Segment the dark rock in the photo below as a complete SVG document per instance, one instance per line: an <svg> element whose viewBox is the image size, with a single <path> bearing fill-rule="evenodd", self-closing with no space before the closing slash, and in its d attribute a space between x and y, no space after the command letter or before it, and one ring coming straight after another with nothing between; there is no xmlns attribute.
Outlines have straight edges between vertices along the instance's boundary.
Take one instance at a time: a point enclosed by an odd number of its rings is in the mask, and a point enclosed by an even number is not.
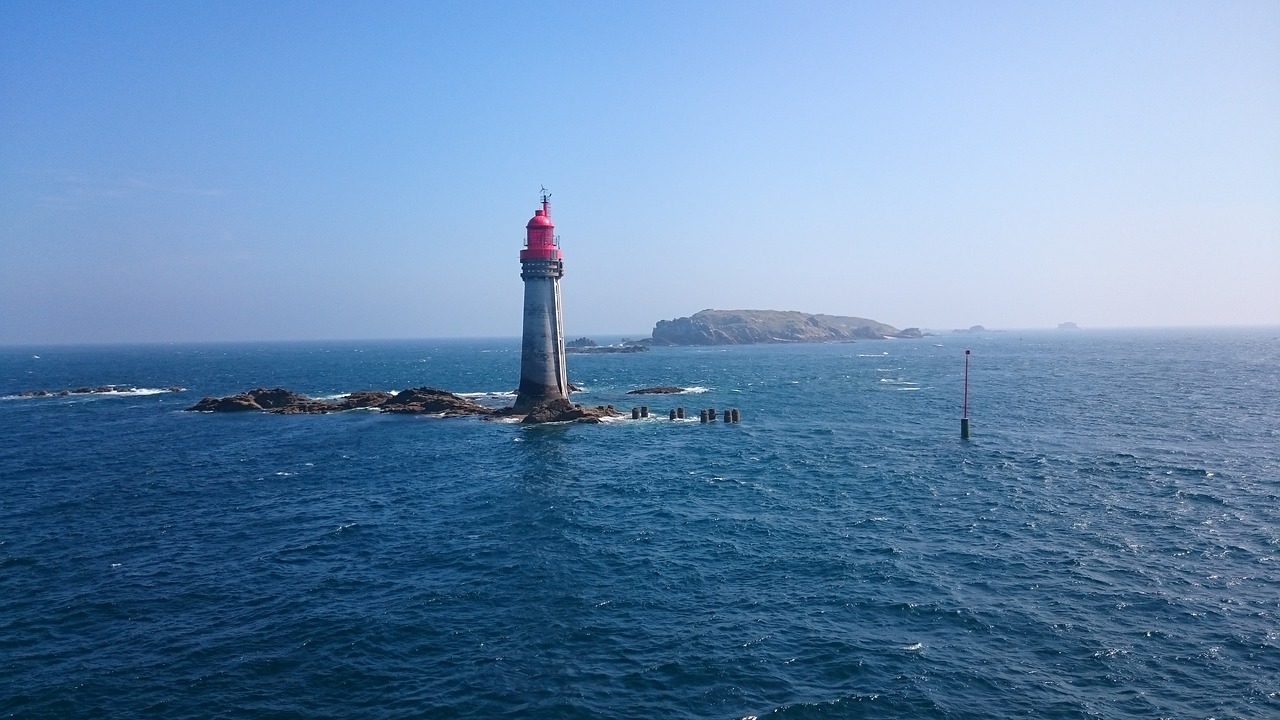
<svg viewBox="0 0 1280 720"><path fill-rule="evenodd" d="M187 410L192 411L215 412L228 412L258 410L264 409L248 394L243 393L236 395L221 398L215 397L205 397Z"/></svg>
<svg viewBox="0 0 1280 720"><path fill-rule="evenodd" d="M308 403L312 400L304 395L282 388L257 388L244 393L252 398L255 403L263 409L269 410L274 409L280 409L290 406Z"/></svg>
<svg viewBox="0 0 1280 720"><path fill-rule="evenodd" d="M592 339L585 337L574 339L565 343L566 351L570 348L581 348L596 347L597 343Z"/></svg>
<svg viewBox="0 0 1280 720"><path fill-rule="evenodd" d="M895 337L902 338L919 338L923 337L923 332L918 328L913 327L904 329L897 333Z"/></svg>
<svg viewBox="0 0 1280 720"><path fill-rule="evenodd" d="M339 400L337 404L341 410L372 408L379 407L392 398L395 394L383 391L359 391L350 393L345 397Z"/></svg>
<svg viewBox="0 0 1280 720"><path fill-rule="evenodd" d="M304 400L275 407L265 410L270 413L287 415L302 414L324 414L339 411L343 409L336 404L320 400Z"/></svg>
<svg viewBox="0 0 1280 720"><path fill-rule="evenodd" d="M256 388L246 392L221 398L213 397L206 397L187 410L192 411L229 412L261 410L278 414L314 414L332 412L343 409L336 404L312 399L304 395L282 388Z"/></svg>
<svg viewBox="0 0 1280 720"><path fill-rule="evenodd" d="M655 387L645 388L630 391L626 394L642 395L647 394L677 394L685 391L684 388L673 386L659 386Z"/></svg>

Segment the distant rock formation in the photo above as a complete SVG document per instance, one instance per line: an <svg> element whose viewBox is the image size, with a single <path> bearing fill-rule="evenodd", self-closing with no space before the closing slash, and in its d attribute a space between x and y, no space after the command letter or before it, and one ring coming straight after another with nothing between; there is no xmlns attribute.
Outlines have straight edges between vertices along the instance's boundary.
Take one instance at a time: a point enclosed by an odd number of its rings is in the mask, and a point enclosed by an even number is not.
<svg viewBox="0 0 1280 720"><path fill-rule="evenodd" d="M1074 322L1067 321L1069 322L1062 322L1057 326L1059 330L1077 330L1079 329L1078 325Z"/></svg>
<svg viewBox="0 0 1280 720"><path fill-rule="evenodd" d="M981 325L974 325L967 329L956 329L952 330L952 333L962 334L967 333L975 334L987 332L987 329Z"/></svg>
<svg viewBox="0 0 1280 720"><path fill-rule="evenodd" d="M566 345L566 354L620 354L644 352L649 350L649 346L637 344L633 345L588 346L572 346Z"/></svg>
<svg viewBox="0 0 1280 720"><path fill-rule="evenodd" d="M320 414L366 408L388 413L441 415L445 417L476 416L490 418L523 416L522 423L566 422L597 423L606 417L621 415L610 406L587 408L562 400L554 400L526 414L514 412L511 408L490 408L444 390L428 387L418 387L395 393L372 391L354 392L335 400L316 399L282 388L258 388L226 397L206 397L186 410L209 412L238 412L258 410L276 414Z"/></svg>
<svg viewBox="0 0 1280 720"><path fill-rule="evenodd" d="M160 390L145 390L133 385L118 385L87 386L53 391L40 389L20 391L14 394L15 397L62 397L72 395L113 394L148 392L146 393L165 392L184 392L185 388L174 386L167 387Z"/></svg>
<svg viewBox="0 0 1280 720"><path fill-rule="evenodd" d="M611 354L644 352L649 349L647 345L637 344L625 339L616 345L601 346L591 338L582 337L565 343L565 350L567 354Z"/></svg>
<svg viewBox="0 0 1280 720"><path fill-rule="evenodd" d="M659 321L653 331L653 343L661 345L715 345L800 342L805 343L843 341L862 339L882 339L887 336L898 336L899 330L889 325L865 318L802 313L794 311L748 310L722 311L707 309L688 317Z"/></svg>

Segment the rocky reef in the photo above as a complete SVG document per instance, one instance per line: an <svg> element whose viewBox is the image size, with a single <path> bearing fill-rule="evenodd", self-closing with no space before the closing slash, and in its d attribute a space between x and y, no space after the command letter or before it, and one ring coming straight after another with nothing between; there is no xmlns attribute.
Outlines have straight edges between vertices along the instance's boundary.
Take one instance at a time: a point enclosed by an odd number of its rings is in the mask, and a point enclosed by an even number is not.
<svg viewBox="0 0 1280 720"><path fill-rule="evenodd" d="M653 331L653 343L663 345L717 345L771 343L806 343L880 339L899 336L900 332L896 327L865 318L805 313L794 311L754 310L737 310L725 311L707 309L688 317L659 321Z"/></svg>
<svg viewBox="0 0 1280 720"><path fill-rule="evenodd" d="M15 393L13 397L63 397L71 395L121 394L148 392L183 392L185 388L174 386L167 387L157 390L145 390L134 385L113 385L84 386L71 389L51 390L26 390Z"/></svg>
<svg viewBox="0 0 1280 720"><path fill-rule="evenodd" d="M206 397L186 410L214 412L263 411L279 414L320 414L362 408L378 408L394 397L393 393L373 391L355 392L335 400L316 399L282 388L256 388L241 393L224 397Z"/></svg>
<svg viewBox="0 0 1280 720"><path fill-rule="evenodd" d="M387 413L440 415L446 417L478 416L486 418L521 417L521 422L528 424L555 422L597 423L607 417L621 416L612 406L586 407L563 400L554 400L539 406L528 413L516 413L510 407L496 408L488 407L444 390L428 387L418 387L395 393L376 391L354 392L333 400L312 398L283 388L258 388L226 397L206 397L186 410L200 412L226 412L261 411L276 414L320 414L359 409L371 409Z"/></svg>

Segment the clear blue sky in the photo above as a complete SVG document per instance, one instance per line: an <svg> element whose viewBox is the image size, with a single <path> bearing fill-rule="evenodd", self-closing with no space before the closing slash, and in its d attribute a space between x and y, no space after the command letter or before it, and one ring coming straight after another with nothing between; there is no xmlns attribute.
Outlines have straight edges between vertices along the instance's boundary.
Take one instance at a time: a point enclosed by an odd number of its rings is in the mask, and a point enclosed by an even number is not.
<svg viewBox="0 0 1280 720"><path fill-rule="evenodd" d="M710 308L771 308L866 316L901 327L1047 327L1069 319L1085 326L1280 324L1280 3L1274 2L449 2L2 2L0 6L0 343L372 338L519 335L522 295L517 254L541 184L549 188L566 259L563 293L568 334L646 334L655 321Z"/></svg>

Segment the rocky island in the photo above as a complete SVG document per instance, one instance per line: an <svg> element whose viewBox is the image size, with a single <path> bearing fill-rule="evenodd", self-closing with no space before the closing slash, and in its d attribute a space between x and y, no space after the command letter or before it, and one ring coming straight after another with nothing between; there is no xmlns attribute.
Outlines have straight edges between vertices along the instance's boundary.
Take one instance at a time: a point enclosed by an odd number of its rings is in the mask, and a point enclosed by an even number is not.
<svg viewBox="0 0 1280 720"><path fill-rule="evenodd" d="M717 310L707 309L688 317L658 321L652 335L654 345L714 345L776 343L812 343L883 339L887 337L921 337L919 328L900 330L890 325L866 318L805 313L793 311L755 310Z"/></svg>

